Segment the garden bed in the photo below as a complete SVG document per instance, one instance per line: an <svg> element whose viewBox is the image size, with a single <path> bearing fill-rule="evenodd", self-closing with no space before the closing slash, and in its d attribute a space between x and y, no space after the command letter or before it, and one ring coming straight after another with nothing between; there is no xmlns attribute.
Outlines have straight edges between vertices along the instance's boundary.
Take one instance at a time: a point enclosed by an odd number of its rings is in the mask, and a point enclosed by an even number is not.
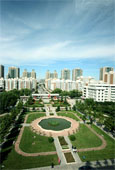
<svg viewBox="0 0 115 170"><path fill-rule="evenodd" d="M67 153L64 153L67 163L70 163L75 162L75 161L72 154L71 153L71 152Z"/></svg>

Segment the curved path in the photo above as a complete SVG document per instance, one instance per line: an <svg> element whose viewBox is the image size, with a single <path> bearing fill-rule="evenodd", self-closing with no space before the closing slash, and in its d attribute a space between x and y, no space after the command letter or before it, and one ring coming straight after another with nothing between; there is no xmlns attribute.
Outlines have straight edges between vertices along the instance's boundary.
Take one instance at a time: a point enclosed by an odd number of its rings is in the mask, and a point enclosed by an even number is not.
<svg viewBox="0 0 115 170"><path fill-rule="evenodd" d="M105 148L107 145L107 144L104 138L91 128L89 125L85 124L93 133L101 139L102 143L102 145L98 147L89 148L79 149L78 148L78 152L91 151L97 150L101 150ZM74 113L75 116L80 119L81 122L83 120Z"/></svg>
<svg viewBox="0 0 115 170"><path fill-rule="evenodd" d="M34 156L47 155L53 155L57 153L56 151L50 152L46 152L32 153L27 153L22 151L19 146L21 139L24 129L24 127L22 127L19 135L17 140L15 144L15 148L16 152L24 156Z"/></svg>
<svg viewBox="0 0 115 170"><path fill-rule="evenodd" d="M75 120L68 117L62 116L47 116L45 117L41 117L35 120L31 123L31 126L34 132L35 130L36 134L37 132L46 136L47 136L51 137L50 136L54 137L61 136L67 136L72 134L76 132L76 129L77 131L79 127L79 123ZM59 131L47 130L43 128L38 124L41 120L47 119L49 118L59 118L64 119L70 122L71 122L71 127L66 129L62 130Z"/></svg>

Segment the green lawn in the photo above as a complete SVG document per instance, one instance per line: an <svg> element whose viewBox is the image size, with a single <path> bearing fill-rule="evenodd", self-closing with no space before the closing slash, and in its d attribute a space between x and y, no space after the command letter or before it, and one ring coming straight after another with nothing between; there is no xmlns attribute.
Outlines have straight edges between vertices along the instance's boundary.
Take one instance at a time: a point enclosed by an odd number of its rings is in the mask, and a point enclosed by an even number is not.
<svg viewBox="0 0 115 170"><path fill-rule="evenodd" d="M35 133L30 130L30 127L25 127L24 130L21 140L20 145L20 149L25 152L29 153L33 153L42 152L54 151L56 150L54 144L55 143L49 143L48 141L48 137L44 136L41 136Z"/></svg>
<svg viewBox="0 0 115 170"><path fill-rule="evenodd" d="M64 100L63 102L59 101L54 101L53 107L59 107L57 106L63 107L70 106L70 104L68 103L64 103Z"/></svg>
<svg viewBox="0 0 115 170"><path fill-rule="evenodd" d="M52 161L55 164L53 165L57 165L58 163L58 156L56 155L41 156L31 157L25 157L15 152L14 147L11 152L8 155L7 159L2 163L5 167L4 169L10 170L19 169L17 170L21 169L19 170L25 169L34 168L46 166L51 166Z"/></svg>
<svg viewBox="0 0 115 170"><path fill-rule="evenodd" d="M36 119L47 115L45 113L41 113L33 112L33 114L31 113L28 117L26 123L30 123Z"/></svg>
<svg viewBox="0 0 115 170"><path fill-rule="evenodd" d="M92 127L95 131L101 135L103 135L103 136L107 143L107 145L105 149L98 151L81 152L78 152L79 155L82 161L91 161L100 160L107 159L111 159L115 158L115 149L114 151L115 145L115 141L105 133L97 127L94 125L92 125ZM83 159L83 156L85 156L85 159Z"/></svg>
<svg viewBox="0 0 115 170"><path fill-rule="evenodd" d="M74 134L74 135L76 139L75 141L71 141L73 145L74 146L75 146L80 149L81 148L88 148L97 147L101 145L102 143L101 139L96 136L90 129L83 124L80 124L80 128L76 134Z"/></svg>
<svg viewBox="0 0 115 170"><path fill-rule="evenodd" d="M61 111L56 113L60 116L64 116L77 120L75 121L79 121L79 119L71 112L73 111Z"/></svg>

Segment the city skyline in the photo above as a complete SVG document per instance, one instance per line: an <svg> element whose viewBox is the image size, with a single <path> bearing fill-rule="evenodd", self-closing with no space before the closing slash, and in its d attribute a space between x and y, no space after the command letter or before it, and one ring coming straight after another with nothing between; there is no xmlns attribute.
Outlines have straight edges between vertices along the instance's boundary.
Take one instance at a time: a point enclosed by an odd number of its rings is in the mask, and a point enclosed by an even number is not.
<svg viewBox="0 0 115 170"><path fill-rule="evenodd" d="M54 74L50 72L55 72L56 71L58 75L58 78L61 79L61 75L62 70L67 69L70 70L70 78L72 81L72 73L73 75L72 71L75 69L81 69L82 71L82 76L85 77L91 77L95 78L96 80L100 80L100 70L102 67L101 66L98 70L98 77L96 78L92 73L92 76L90 75L86 75L88 76L84 75L84 70L82 70L82 69L77 67L72 69L64 68L63 67L61 71L60 69L59 72L56 70L51 70L53 71L49 70L44 70L44 75L41 77L40 78L38 74L40 73L37 74L37 71L36 70L32 68L30 69L26 68L22 70L21 68L20 70L20 67L16 67L18 68L19 68L20 71L20 77L23 77L23 74L25 70L29 73L30 73L34 70L36 74L36 79L40 80L41 79L46 79L46 72L48 71L52 74ZM16 66L12 66L6 67L4 65L0 65L4 67L4 77L5 79L9 77L8 76L9 68L15 67ZM110 67L113 68L114 71L115 68L114 67ZM108 67L110 66L104 66L103 69L104 67Z"/></svg>
<svg viewBox="0 0 115 170"><path fill-rule="evenodd" d="M114 0L107 0L95 1L89 0L85 1L81 0L62 0L64 1L54 0L55 1L48 0L40 1L42 0L26 1L13 1L9 0L7 1L0 1L1 8L0 19L1 17L0 36L0 63L5 66L5 75L8 71L8 67L13 65L19 67L21 71L21 76L24 69L30 70L35 69L38 78L45 78L45 72L49 69L52 73L53 69L57 71L60 77L60 73L63 68L67 68L71 70L80 67L83 71L83 76L91 76L99 80L99 68L106 66L114 67L115 56L114 45Z"/></svg>

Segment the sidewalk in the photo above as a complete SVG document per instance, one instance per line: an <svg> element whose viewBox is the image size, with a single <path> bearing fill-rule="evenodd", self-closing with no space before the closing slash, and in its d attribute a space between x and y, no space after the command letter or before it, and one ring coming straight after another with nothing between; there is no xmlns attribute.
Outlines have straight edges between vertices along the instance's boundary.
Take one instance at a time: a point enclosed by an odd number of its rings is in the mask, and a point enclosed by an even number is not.
<svg viewBox="0 0 115 170"><path fill-rule="evenodd" d="M101 160L99 161L85 162L83 162L79 164L76 163L74 164L58 165L54 166L53 170L54 169L55 170L60 170L58 169L63 170L81 170L79 168L84 166L88 166L93 168L97 168L95 170L99 168L100 170L104 168L105 166L106 168L104 169L108 170L110 169L107 169L107 166L115 166L114 160ZM51 168L52 170L51 166L47 166L47 167L36 168L28 169L29 170L51 170ZM114 170L115 168L111 168ZM86 170L88 170L87 168Z"/></svg>
<svg viewBox="0 0 115 170"><path fill-rule="evenodd" d="M57 136L56 138L55 136L54 141L54 143L56 148L57 154L59 158L61 161L61 165L65 165L66 164L66 160L63 152L62 153L62 149Z"/></svg>

